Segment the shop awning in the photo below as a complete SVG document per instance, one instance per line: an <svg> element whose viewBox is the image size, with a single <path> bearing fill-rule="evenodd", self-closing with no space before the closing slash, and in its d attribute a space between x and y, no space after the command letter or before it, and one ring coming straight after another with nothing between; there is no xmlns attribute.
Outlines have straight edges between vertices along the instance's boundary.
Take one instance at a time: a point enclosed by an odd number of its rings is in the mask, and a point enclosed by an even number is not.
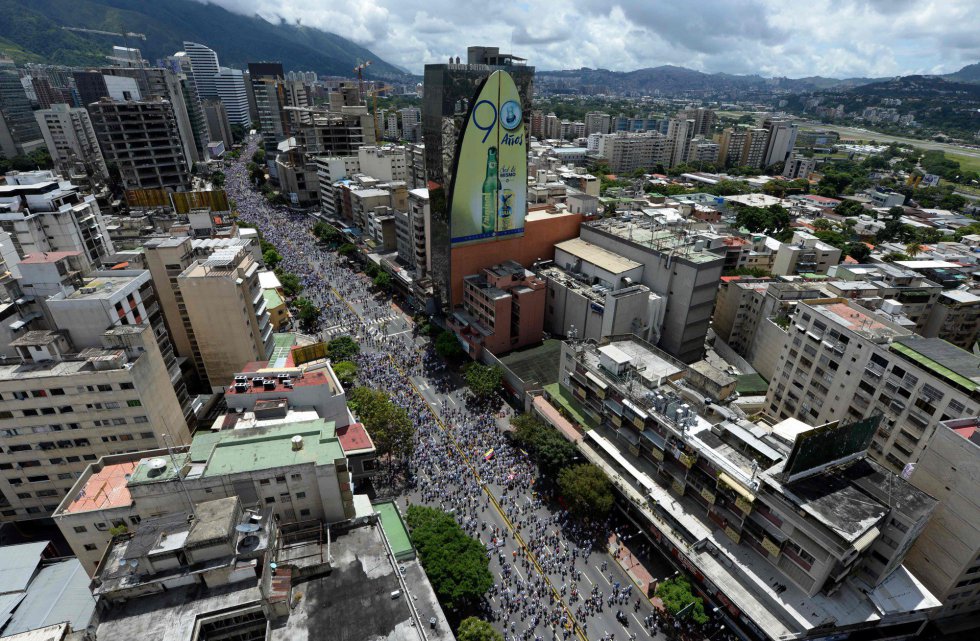
<svg viewBox="0 0 980 641"><path fill-rule="evenodd" d="M607 384L590 372L586 372L586 378L593 383L599 388L603 390L607 389Z"/></svg>
<svg viewBox="0 0 980 641"><path fill-rule="evenodd" d="M736 481L731 477L722 471L718 477L720 481L745 499L751 502L755 500L756 496L744 488Z"/></svg>

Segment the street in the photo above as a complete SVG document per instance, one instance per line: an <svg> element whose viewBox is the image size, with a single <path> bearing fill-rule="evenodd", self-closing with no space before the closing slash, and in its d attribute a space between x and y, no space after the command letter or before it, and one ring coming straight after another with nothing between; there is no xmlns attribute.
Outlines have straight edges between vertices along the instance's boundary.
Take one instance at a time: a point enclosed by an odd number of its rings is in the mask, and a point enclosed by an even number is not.
<svg viewBox="0 0 980 641"><path fill-rule="evenodd" d="M623 537L637 534L611 520L583 525L538 496L534 464L525 453L512 447L497 425L505 406L475 409L467 391L440 374L441 362L425 338L414 337L411 320L387 298L372 293L370 279L351 270L344 259L316 245L310 218L271 207L249 184L245 167L256 147L254 138L240 157L226 172L229 196L236 202L241 220L255 224L283 256L282 267L300 277L305 295L321 308L318 334L325 340L347 334L362 345L358 359L358 383L388 392L393 401L407 410L417 429L415 454L408 461L408 484L402 476L375 478L377 492L396 498L403 513L408 504L419 503L450 511L465 530L486 545L495 584L488 594L485 615L512 641L578 637L582 639L656 639L658 615L651 602L641 595L607 548L608 534L618 526ZM647 567L660 580L675 574L665 560ZM686 623L688 638L703 638L705 633Z"/></svg>

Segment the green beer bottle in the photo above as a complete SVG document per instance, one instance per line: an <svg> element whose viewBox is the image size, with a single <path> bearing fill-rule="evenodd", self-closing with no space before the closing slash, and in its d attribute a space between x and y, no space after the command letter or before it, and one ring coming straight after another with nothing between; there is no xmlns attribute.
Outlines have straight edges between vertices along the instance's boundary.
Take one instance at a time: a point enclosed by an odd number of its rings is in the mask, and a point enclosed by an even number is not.
<svg viewBox="0 0 980 641"><path fill-rule="evenodd" d="M486 172L486 177L482 187L482 234L493 234L496 228L497 208L497 194L500 186L497 168L497 150L495 146L488 149Z"/></svg>

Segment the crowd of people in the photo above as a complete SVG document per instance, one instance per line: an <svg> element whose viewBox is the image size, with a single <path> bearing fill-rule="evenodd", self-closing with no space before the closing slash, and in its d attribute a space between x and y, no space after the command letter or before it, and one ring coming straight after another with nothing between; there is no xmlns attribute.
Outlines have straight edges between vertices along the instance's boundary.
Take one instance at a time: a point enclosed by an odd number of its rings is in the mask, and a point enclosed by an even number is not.
<svg viewBox="0 0 980 641"><path fill-rule="evenodd" d="M318 245L311 232L311 219L270 206L262 195L250 187L244 161L228 167L226 189L236 204L240 219L255 225L282 256L282 268L300 276L304 294L320 308L319 332L341 330L363 345L357 361L359 383L386 391L394 403L406 409L416 429L416 453L406 461L405 479L414 480L405 502L416 501L451 512L463 528L485 545L496 580L487 596L484 614L504 632L507 641L539 641L572 638L577 632L607 641L656 637L660 630L672 636L688 636L683 629L666 625L647 599L635 594L632 583L621 584L606 560L592 560L592 570L601 568L601 581L582 576L594 554L609 560L604 548L611 525L607 520L583 524L564 511L550 508L536 490L535 466L527 454L512 445L499 426L500 409L480 403L429 404L411 379L430 375L440 362L430 343L406 331L389 334L390 301L373 293L370 279L350 268L345 259ZM253 139L242 156L249 159L256 146ZM627 610L642 624L630 627ZM502 526L494 512L504 515Z"/></svg>

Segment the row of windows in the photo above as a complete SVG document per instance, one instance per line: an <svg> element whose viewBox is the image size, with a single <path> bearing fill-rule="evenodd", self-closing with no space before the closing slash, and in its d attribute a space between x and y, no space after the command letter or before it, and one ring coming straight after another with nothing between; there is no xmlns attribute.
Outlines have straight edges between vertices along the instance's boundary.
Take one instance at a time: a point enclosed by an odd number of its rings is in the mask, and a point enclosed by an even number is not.
<svg viewBox="0 0 980 641"><path fill-rule="evenodd" d="M0 411L0 420L9 419L16 417L28 417L45 416L74 413L75 408L70 405L57 407L29 408L15 411L7 410ZM90 403L85 405L84 409L89 410L120 409L122 406L119 401L111 401L103 403ZM136 399L126 401L126 407L142 407L141 401Z"/></svg>
<svg viewBox="0 0 980 641"><path fill-rule="evenodd" d="M30 398L43 398L57 396L61 396L71 393L108 392L134 389L134 384L130 382L122 382L115 387L110 384L103 384L83 386L76 386L74 392L66 392L65 388L55 388L17 391L9 391L0 393L0 401L5 400L26 400Z"/></svg>
<svg viewBox="0 0 980 641"><path fill-rule="evenodd" d="M56 424L38 426L14 428L8 428L0 430L0 436L9 437L33 434L47 433L64 431L66 427L70 430L77 430L82 426L78 423L70 423L66 425ZM127 418L123 417L109 419L101 419L92 421L94 427L99 427L120 426L128 424ZM137 416L133 418L133 423L138 424L144 424L149 422L147 416ZM29 445L25 447L21 445L10 446L11 451L20 451L23 449L30 449ZM22 448L20 450L13 448Z"/></svg>

